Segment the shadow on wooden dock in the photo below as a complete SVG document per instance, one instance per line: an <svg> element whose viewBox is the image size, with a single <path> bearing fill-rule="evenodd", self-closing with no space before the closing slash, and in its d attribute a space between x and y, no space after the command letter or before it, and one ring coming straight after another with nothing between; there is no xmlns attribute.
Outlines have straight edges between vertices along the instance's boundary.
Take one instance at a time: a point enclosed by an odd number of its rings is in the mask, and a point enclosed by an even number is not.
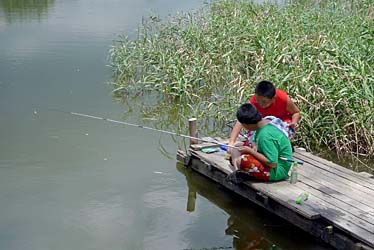
<svg viewBox="0 0 374 250"><path fill-rule="evenodd" d="M252 202L264 208L274 214L286 220L317 238L337 249L353 249L374 250L374 179L369 175L364 175L355 172L299 149L295 149L294 158L304 162L304 165L299 167L298 174L298 183L290 184L288 180L268 183L256 181L248 181L238 184L228 181L226 177L232 172L222 150L215 153L202 153L201 148L213 145L208 143L190 145L188 152L178 151L177 158L186 166ZM302 205L296 204L295 200L301 192L307 192L309 197Z"/></svg>

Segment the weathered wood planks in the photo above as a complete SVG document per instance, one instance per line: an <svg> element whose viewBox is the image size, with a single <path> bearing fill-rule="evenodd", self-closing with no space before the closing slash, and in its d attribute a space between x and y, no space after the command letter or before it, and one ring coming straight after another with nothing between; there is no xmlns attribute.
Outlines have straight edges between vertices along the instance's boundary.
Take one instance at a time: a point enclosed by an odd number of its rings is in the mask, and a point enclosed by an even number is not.
<svg viewBox="0 0 374 250"><path fill-rule="evenodd" d="M198 144L189 149L189 156L178 156L182 159L191 158L188 162L184 159L184 163L196 171L219 183L233 191L287 220L338 249L374 249L374 179L362 175L304 151L296 150L294 154L295 159L302 160L305 164L299 167L299 181L295 184L291 184L287 181L269 183L250 181L240 184L230 183L225 177L232 172L228 162L221 152L217 154L207 154L200 151L207 144ZM310 193L309 199L301 205L295 203L296 197L303 191Z"/></svg>

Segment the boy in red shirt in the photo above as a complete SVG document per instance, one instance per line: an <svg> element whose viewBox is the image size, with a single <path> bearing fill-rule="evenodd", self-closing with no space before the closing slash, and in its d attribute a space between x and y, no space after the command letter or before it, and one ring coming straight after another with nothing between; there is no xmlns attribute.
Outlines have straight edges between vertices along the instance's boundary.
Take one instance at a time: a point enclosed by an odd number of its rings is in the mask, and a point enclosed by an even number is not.
<svg viewBox="0 0 374 250"><path fill-rule="evenodd" d="M256 86L255 90L255 94L250 98L249 102L254 105L260 114L264 117L269 116L273 116L279 118L283 121L287 123L291 131L296 131L298 123L301 117L300 112L298 108L295 104L290 98L286 92L279 89L276 89L273 83L269 81L260 81ZM229 145L232 146L234 145L239 134L242 129L242 125L237 121L231 133L229 141ZM231 149L228 147L228 153L231 153Z"/></svg>

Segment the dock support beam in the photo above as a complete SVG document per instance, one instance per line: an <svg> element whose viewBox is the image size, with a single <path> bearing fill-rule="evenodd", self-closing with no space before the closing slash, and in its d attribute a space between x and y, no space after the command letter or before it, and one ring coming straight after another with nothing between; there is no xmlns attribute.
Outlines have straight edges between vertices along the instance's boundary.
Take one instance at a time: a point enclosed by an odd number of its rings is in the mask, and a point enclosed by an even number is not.
<svg viewBox="0 0 374 250"><path fill-rule="evenodd" d="M189 134L191 137L195 137L196 138L197 136L197 128L196 123L197 125L197 119L195 118L190 118L189 121ZM190 145L195 144L199 143L197 139L190 138Z"/></svg>

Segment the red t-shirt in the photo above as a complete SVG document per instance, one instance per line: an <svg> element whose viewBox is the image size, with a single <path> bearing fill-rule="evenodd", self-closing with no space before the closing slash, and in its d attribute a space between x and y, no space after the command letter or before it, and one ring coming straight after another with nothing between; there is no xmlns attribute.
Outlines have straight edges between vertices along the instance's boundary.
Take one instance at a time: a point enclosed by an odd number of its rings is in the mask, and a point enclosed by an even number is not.
<svg viewBox="0 0 374 250"><path fill-rule="evenodd" d="M268 116L273 116L277 117L286 122L291 122L292 118L292 116L287 110L288 95L287 92L277 89L276 90L275 100L269 107L263 108L261 107L257 104L256 99L256 95L254 95L250 98L249 102L255 106L259 112L263 117Z"/></svg>

